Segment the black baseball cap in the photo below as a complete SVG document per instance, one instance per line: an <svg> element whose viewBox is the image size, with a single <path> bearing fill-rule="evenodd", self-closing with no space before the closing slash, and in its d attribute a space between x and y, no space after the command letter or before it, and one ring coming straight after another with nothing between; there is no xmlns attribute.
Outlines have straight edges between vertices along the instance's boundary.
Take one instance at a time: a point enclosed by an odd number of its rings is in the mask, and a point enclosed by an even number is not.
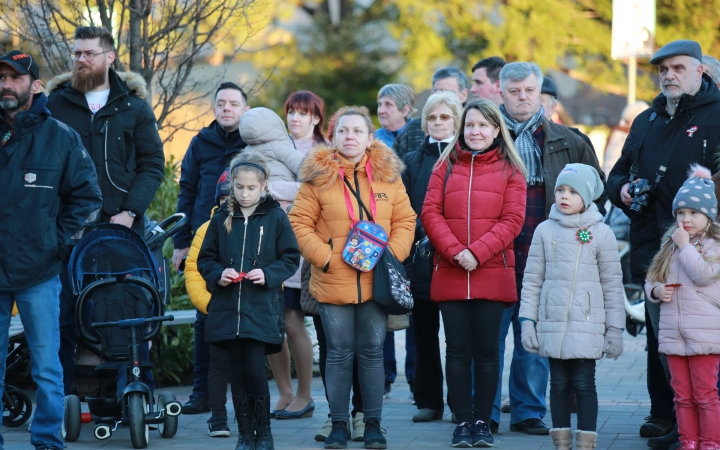
<svg viewBox="0 0 720 450"><path fill-rule="evenodd" d="M31 74L35 79L39 79L39 67L34 58L30 55L18 50L13 50L5 55L0 56L0 62L8 65L20 74L24 75Z"/></svg>

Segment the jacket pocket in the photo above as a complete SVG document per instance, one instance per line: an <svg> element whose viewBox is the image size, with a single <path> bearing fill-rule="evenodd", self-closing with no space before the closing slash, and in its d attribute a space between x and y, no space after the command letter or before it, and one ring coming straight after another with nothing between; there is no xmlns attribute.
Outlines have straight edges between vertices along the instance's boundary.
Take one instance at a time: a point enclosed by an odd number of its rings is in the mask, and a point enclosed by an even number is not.
<svg viewBox="0 0 720 450"><path fill-rule="evenodd" d="M586 318L589 322L590 319L591 311L591 301L590 294L588 291L586 294L586 309L585 307Z"/></svg>
<svg viewBox="0 0 720 450"><path fill-rule="evenodd" d="M698 291L695 293L699 295L699 296L707 301L714 306L720 309L720 301L717 300L710 297L706 294L702 292Z"/></svg>
<svg viewBox="0 0 720 450"><path fill-rule="evenodd" d="M548 299L547 290L545 289L541 291L540 305L545 308L544 309L545 320L548 320L549 316L548 307Z"/></svg>
<svg viewBox="0 0 720 450"><path fill-rule="evenodd" d="M24 168L23 181L23 186L26 188L53 189L58 185L58 181L60 168L53 165L42 165L32 164Z"/></svg>
<svg viewBox="0 0 720 450"><path fill-rule="evenodd" d="M554 240L552 241L553 259L553 267L556 268L557 266L557 247L556 240Z"/></svg>
<svg viewBox="0 0 720 450"><path fill-rule="evenodd" d="M126 153L126 170L129 172L134 172L136 168L135 149L135 145L133 133L129 130L124 130L124 141Z"/></svg>
<svg viewBox="0 0 720 450"><path fill-rule="evenodd" d="M507 258L506 254L504 250L502 250L501 253L502 255L504 268L507 269L508 267Z"/></svg>

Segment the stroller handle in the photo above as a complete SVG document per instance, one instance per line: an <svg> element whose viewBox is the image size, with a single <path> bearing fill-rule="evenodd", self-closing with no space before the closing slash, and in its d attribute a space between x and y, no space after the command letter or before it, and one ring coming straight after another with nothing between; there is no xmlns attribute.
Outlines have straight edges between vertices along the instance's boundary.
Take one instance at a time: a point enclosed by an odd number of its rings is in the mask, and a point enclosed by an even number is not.
<svg viewBox="0 0 720 450"><path fill-rule="evenodd" d="M93 344L100 344L101 342L99 337L91 335L83 324L83 311L86 300L92 297L96 290L102 287L113 285L119 282L117 278L113 277L96 281L92 283L83 290L77 301L75 311L79 334L86 341ZM150 293L155 310L160 314L164 314L164 306L162 298L156 288L149 282L143 278L126 275L121 282L125 282L135 284L144 288ZM152 328L150 332L142 337L142 342L150 341L158 335L160 331L160 325ZM135 319L128 319L120 322L131 322L137 320L144 320L145 323L160 322L170 320L174 320L174 316L165 316L155 317L152 319L163 318L165 320ZM135 325L127 323L122 327L126 328ZM91 327L96 328L94 323Z"/></svg>
<svg viewBox="0 0 720 450"><path fill-rule="evenodd" d="M104 322L92 323L91 326L93 328L99 328L118 327L122 329L126 329L132 327L140 327L148 323L156 322L173 321L175 317L172 315L166 315L164 316L148 318L126 319L113 322Z"/></svg>
<svg viewBox="0 0 720 450"><path fill-rule="evenodd" d="M157 224L155 228L160 228L161 232L149 238L146 235L146 243L150 248L154 248L155 245L161 246L169 236L171 239L180 229L187 221L187 216L183 213L175 213Z"/></svg>

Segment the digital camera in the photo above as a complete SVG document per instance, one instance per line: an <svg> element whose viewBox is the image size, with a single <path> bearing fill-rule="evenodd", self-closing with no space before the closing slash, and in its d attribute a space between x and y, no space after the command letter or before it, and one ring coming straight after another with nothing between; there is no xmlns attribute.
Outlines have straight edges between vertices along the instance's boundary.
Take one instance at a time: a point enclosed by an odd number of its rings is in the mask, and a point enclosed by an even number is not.
<svg viewBox="0 0 720 450"><path fill-rule="evenodd" d="M629 209L637 213L641 213L644 207L648 206L650 194L652 191L654 186L646 179L639 179L629 185L628 193L633 198Z"/></svg>

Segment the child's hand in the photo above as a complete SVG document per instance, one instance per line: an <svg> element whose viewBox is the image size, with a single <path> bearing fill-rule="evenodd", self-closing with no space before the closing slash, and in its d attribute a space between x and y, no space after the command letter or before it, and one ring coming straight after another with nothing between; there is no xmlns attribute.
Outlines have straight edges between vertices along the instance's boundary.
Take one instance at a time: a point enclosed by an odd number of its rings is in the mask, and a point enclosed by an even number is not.
<svg viewBox="0 0 720 450"><path fill-rule="evenodd" d="M623 351L623 339L622 332L620 329L613 327L608 327L606 331L604 342L604 352L607 358L612 358L616 360L622 355Z"/></svg>
<svg viewBox="0 0 720 450"><path fill-rule="evenodd" d="M539 348L539 344L536 330L535 325L532 320L523 320L521 324L521 341L522 345L527 352L534 353L538 353Z"/></svg>
<svg viewBox="0 0 720 450"><path fill-rule="evenodd" d="M659 286L654 288L652 293L655 297L663 302L670 302L675 291L676 287L670 286Z"/></svg>
<svg viewBox="0 0 720 450"><path fill-rule="evenodd" d="M689 244L689 238L690 238L689 234L683 227L681 223L678 223L678 227L672 235L673 241L677 247L681 250Z"/></svg>
<svg viewBox="0 0 720 450"><path fill-rule="evenodd" d="M238 273L232 268L226 268L222 273L220 280L218 282L219 285L224 287L230 284L238 277Z"/></svg>
<svg viewBox="0 0 720 450"><path fill-rule="evenodd" d="M265 277L264 272L260 269L255 269L249 272L248 271L246 278L253 281L255 285L256 284L262 285L265 284Z"/></svg>

